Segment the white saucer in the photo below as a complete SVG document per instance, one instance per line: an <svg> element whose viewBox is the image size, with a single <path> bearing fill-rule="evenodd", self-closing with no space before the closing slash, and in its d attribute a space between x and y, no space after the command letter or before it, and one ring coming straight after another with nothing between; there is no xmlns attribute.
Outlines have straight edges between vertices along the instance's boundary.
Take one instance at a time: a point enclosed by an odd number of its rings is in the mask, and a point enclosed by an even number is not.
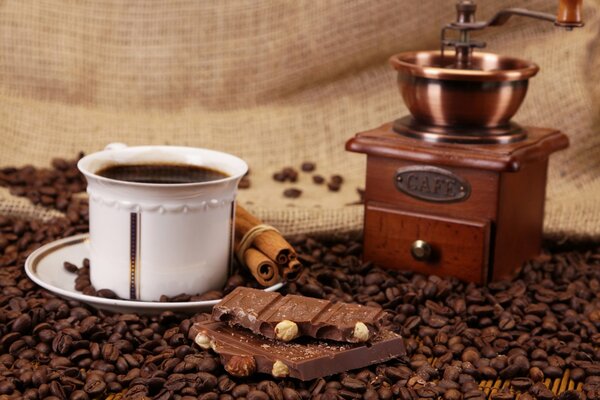
<svg viewBox="0 0 600 400"><path fill-rule="evenodd" d="M210 312L213 306L218 303L221 299L204 301L176 302L150 302L110 299L82 294L74 289L76 275L65 270L63 266L64 261L68 261L76 265L81 265L82 260L89 257L89 234L78 235L54 241L39 248L30 254L25 263L25 270L30 279L40 286L62 297L86 303L98 309L122 313L155 314L167 311L190 313L203 312ZM269 292L279 290L284 284L280 282L264 290Z"/></svg>

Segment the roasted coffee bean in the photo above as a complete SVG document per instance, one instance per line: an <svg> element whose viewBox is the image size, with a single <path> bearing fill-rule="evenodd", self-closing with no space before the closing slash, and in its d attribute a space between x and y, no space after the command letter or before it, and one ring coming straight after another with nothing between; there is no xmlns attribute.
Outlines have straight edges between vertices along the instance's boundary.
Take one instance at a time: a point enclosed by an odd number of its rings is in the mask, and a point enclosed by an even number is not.
<svg viewBox="0 0 600 400"><path fill-rule="evenodd" d="M410 388L404 387L400 387L397 394L398 398L402 400L413 400L417 398L417 396L415 392Z"/></svg>
<svg viewBox="0 0 600 400"><path fill-rule="evenodd" d="M171 391L176 391L180 390L184 387L186 386L187 382L185 376L182 374L177 373L169 376L168 379L163 387Z"/></svg>
<svg viewBox="0 0 600 400"><path fill-rule="evenodd" d="M330 178L330 182L339 185L341 185L344 181L343 177L340 175L332 175Z"/></svg>
<svg viewBox="0 0 600 400"><path fill-rule="evenodd" d="M516 390L523 392L528 390L532 385L533 383L531 379L522 377L515 377L517 378L513 378L510 382L511 386Z"/></svg>
<svg viewBox="0 0 600 400"><path fill-rule="evenodd" d="M301 164L301 170L305 172L311 172L315 170L316 168L316 164L313 162L306 161Z"/></svg>
<svg viewBox="0 0 600 400"><path fill-rule="evenodd" d="M70 396L70 400L88 400L89 398L88 394L85 391L81 390L76 390L72 392Z"/></svg>
<svg viewBox="0 0 600 400"><path fill-rule="evenodd" d="M247 399L250 400L269 400L269 398L268 394L262 391L258 390L251 390L247 395Z"/></svg>
<svg viewBox="0 0 600 400"><path fill-rule="evenodd" d="M534 383L536 382L540 382L544 380L544 375L543 371L539 368L535 367L532 367L529 372L529 375L531 379Z"/></svg>
<svg viewBox="0 0 600 400"><path fill-rule="evenodd" d="M142 383L138 383L131 386L130 386L127 392L128 396L132 398L145 398L148 393L148 388Z"/></svg>
<svg viewBox="0 0 600 400"><path fill-rule="evenodd" d="M259 382L255 388L266 393L271 400L283 400L283 394L281 389L275 382L270 380L268 380Z"/></svg>
<svg viewBox="0 0 600 400"><path fill-rule="evenodd" d="M302 190L295 188L289 188L285 190L284 189L283 195L288 198L297 198L301 196L302 194Z"/></svg>
<svg viewBox="0 0 600 400"><path fill-rule="evenodd" d="M75 273L78 271L78 267L76 265L66 261L63 264L64 268L67 272L74 273Z"/></svg>
<svg viewBox="0 0 600 400"><path fill-rule="evenodd" d="M209 373L205 372L198 372L194 374L194 378L191 382L196 389L200 392L209 391L216 387L218 383L217 378L213 375Z"/></svg>
<svg viewBox="0 0 600 400"><path fill-rule="evenodd" d="M450 389L446 390L443 396L443 399L446 400L460 400L462 399L462 395L460 391L456 389Z"/></svg>
<svg viewBox="0 0 600 400"><path fill-rule="evenodd" d="M225 375L222 376L218 378L218 385L219 391L223 393L227 393L231 391L236 385L236 384L229 376Z"/></svg>
<svg viewBox="0 0 600 400"><path fill-rule="evenodd" d="M102 358L107 361L113 363L117 361L120 355L120 353L118 349L114 344L111 343L107 343L102 346Z"/></svg>
<svg viewBox="0 0 600 400"><path fill-rule="evenodd" d="M38 395L38 391L37 389L29 388L31 389L26 389L24 393L23 394L23 399L28 400L38 400L39 396Z"/></svg>
<svg viewBox="0 0 600 400"><path fill-rule="evenodd" d="M553 392L542 383L540 382L539 382L535 384L530 388L529 392L533 395L538 399L543 400L550 400L554 398L555 397Z"/></svg>
<svg viewBox="0 0 600 400"><path fill-rule="evenodd" d="M512 400L515 398L513 393L507 390L501 390L491 394L490 398L493 400Z"/></svg>
<svg viewBox="0 0 600 400"><path fill-rule="evenodd" d="M570 373L570 377L573 381L578 382L584 380L586 374L583 368L573 368Z"/></svg>
<svg viewBox="0 0 600 400"><path fill-rule="evenodd" d="M548 356L547 352L543 349L537 348L539 349L535 349L531 352L531 356L530 356L532 360L547 360Z"/></svg>
<svg viewBox="0 0 600 400"><path fill-rule="evenodd" d="M72 364L70 360L65 357L61 357L57 356L58 357L51 358L49 365L52 368L57 369L61 369L72 366Z"/></svg>
<svg viewBox="0 0 600 400"><path fill-rule="evenodd" d="M282 172L277 172L273 174L273 180L280 182L284 182L286 179L286 175Z"/></svg>
<svg viewBox="0 0 600 400"><path fill-rule="evenodd" d="M295 390L294 389L289 387L285 387L282 391L283 399L286 400L301 400L302 396Z"/></svg>
<svg viewBox="0 0 600 400"><path fill-rule="evenodd" d="M474 389L472 390L466 391L463 396L464 399L483 399L485 398L485 394L480 390L478 389Z"/></svg>
<svg viewBox="0 0 600 400"><path fill-rule="evenodd" d="M67 334L63 332L58 332L54 338L52 342L52 350L58 354L67 354L71 349L73 342L73 338Z"/></svg>
<svg viewBox="0 0 600 400"><path fill-rule="evenodd" d="M553 366L548 366L542 370L546 378L557 379L563 376L563 370L560 368Z"/></svg>
<svg viewBox="0 0 600 400"><path fill-rule="evenodd" d="M215 359L211 357L206 357L208 358L204 358L199 362L196 365L197 370L201 372L211 372L215 371L218 367L218 363Z"/></svg>
<svg viewBox="0 0 600 400"><path fill-rule="evenodd" d="M31 327L32 323L32 320L29 314L22 314L22 315L15 319L13 324L12 329L14 332L25 333L29 331Z"/></svg>
<svg viewBox="0 0 600 400"><path fill-rule="evenodd" d="M490 366L484 366L478 368L479 375L483 378L492 380L497 378L498 374L498 373L495 369Z"/></svg>
<svg viewBox="0 0 600 400"><path fill-rule="evenodd" d="M325 391L329 391L328 390L332 391L336 391L341 389L342 388L342 384L340 382L336 381L325 382ZM260 389L258 386L256 387Z"/></svg>
<svg viewBox="0 0 600 400"><path fill-rule="evenodd" d="M341 188L341 184L334 182L328 182L327 185L327 189L328 187L329 191L336 192L340 190Z"/></svg>
<svg viewBox="0 0 600 400"><path fill-rule="evenodd" d="M49 385L50 389L50 393L58 398L63 400L66 399L66 395L64 390L62 386L56 381L52 381Z"/></svg>
<svg viewBox="0 0 600 400"><path fill-rule="evenodd" d="M466 361L470 362L474 364L479 360L480 356L478 351L474 348L468 348L463 351L461 358L462 361Z"/></svg>
<svg viewBox="0 0 600 400"><path fill-rule="evenodd" d="M15 391L16 387L15 387L14 383L9 380L3 380L1 381L0 382L0 394L6 394L10 395L11 394Z"/></svg>
<svg viewBox="0 0 600 400"><path fill-rule="evenodd" d="M247 395L250 391L250 386L246 384L240 384L233 388L231 392L231 394L235 397L233 398L246 397Z"/></svg>
<svg viewBox="0 0 600 400"><path fill-rule="evenodd" d="M348 376L341 380L341 385L348 389L361 392L365 390L367 386L366 387L366 383L358 379L356 379Z"/></svg>
<svg viewBox="0 0 600 400"><path fill-rule="evenodd" d="M521 370L520 366L515 364L510 364L499 372L499 377L506 380L511 379L519 374Z"/></svg>
<svg viewBox="0 0 600 400"><path fill-rule="evenodd" d="M530 365L529 361L526 357L521 355L518 355L513 357L509 358L509 364L514 365L519 368L519 372L520 374L524 373L530 369Z"/></svg>
<svg viewBox="0 0 600 400"><path fill-rule="evenodd" d="M112 290L108 289L99 289L101 290L97 290L96 295L99 297L112 299L116 299L118 296Z"/></svg>
<svg viewBox="0 0 600 400"><path fill-rule="evenodd" d="M91 396L97 396L103 393L106 389L106 383L102 379L98 377L93 378L88 380L83 387L84 392Z"/></svg>
<svg viewBox="0 0 600 400"><path fill-rule="evenodd" d="M450 381L457 381L459 376L461 372L461 368L454 366L447 366L444 371L443 378Z"/></svg>
<svg viewBox="0 0 600 400"><path fill-rule="evenodd" d="M207 392L209 393L205 393L197 397L198 400L215 400L219 399L219 395L213 392ZM192 400L197 398L194 396L187 397L186 399L185 395L183 398L182 396L182 400Z"/></svg>
<svg viewBox="0 0 600 400"><path fill-rule="evenodd" d="M324 183L325 182L325 178L323 176L319 175L313 175L312 179L314 184L320 185Z"/></svg>
<svg viewBox="0 0 600 400"><path fill-rule="evenodd" d="M241 178L238 184L238 188L241 189L249 189L251 186L251 182L249 178L245 176Z"/></svg>

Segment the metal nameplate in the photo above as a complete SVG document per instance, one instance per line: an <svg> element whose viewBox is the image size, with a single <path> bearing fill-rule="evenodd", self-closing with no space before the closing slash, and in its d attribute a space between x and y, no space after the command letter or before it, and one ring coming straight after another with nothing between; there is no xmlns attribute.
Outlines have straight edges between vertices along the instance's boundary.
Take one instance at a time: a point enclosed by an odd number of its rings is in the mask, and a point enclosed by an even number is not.
<svg viewBox="0 0 600 400"><path fill-rule="evenodd" d="M394 177L394 182L397 189L403 193L420 200L443 203L464 201L470 196L471 190L469 182L450 171L441 168L430 166L409 166L398 169Z"/></svg>

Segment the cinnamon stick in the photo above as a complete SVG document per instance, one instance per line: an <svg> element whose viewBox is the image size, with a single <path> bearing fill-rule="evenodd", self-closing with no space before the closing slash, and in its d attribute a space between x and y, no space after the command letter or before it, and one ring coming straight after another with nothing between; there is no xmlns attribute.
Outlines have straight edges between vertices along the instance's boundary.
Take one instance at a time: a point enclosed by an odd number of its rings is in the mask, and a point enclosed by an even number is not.
<svg viewBox="0 0 600 400"><path fill-rule="evenodd" d="M300 277L301 270L294 271L288 268L284 268L281 272L282 276L283 274L283 279L289 282L293 282Z"/></svg>
<svg viewBox="0 0 600 400"><path fill-rule="evenodd" d="M301 270L303 266L301 262L297 260L294 260L290 261L287 267L289 269L293 271L297 271Z"/></svg>
<svg viewBox="0 0 600 400"><path fill-rule="evenodd" d="M302 271L303 266L301 262L296 259L289 262L286 266L282 268L281 274L286 281L290 282L294 281L298 279Z"/></svg>
<svg viewBox="0 0 600 400"><path fill-rule="evenodd" d="M292 246L276 231L265 231L256 237L253 242L253 246L260 251L270 259L281 265L286 264L290 261L296 259L296 255ZM235 219L235 232L236 240L240 240L255 226L263 224L264 223L251 214L241 206L237 204Z"/></svg>
<svg viewBox="0 0 600 400"><path fill-rule="evenodd" d="M271 286L279 281L279 272L276 264L261 252L251 247L244 252L244 262L258 283L263 286Z"/></svg>

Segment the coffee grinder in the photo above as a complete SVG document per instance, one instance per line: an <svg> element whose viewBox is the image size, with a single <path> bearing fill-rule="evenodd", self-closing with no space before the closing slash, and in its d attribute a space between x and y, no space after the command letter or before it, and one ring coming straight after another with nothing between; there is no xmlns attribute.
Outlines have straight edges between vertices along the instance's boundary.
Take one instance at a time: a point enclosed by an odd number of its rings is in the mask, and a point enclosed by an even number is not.
<svg viewBox="0 0 600 400"><path fill-rule="evenodd" d="M358 133L346 143L346 150L367 154L364 230L364 258L387 268L415 270L422 273L456 277L469 282L484 284L490 281L509 277L527 260L539 254L541 246L548 159L552 153L568 147L568 136L555 129L519 125L511 120L525 97L529 79L538 72L538 66L531 62L511 57L475 51L487 44L470 39L471 32L502 25L513 15L549 21L568 30L583 26L581 15L582 0L561 0L557 15L517 8L503 9L487 22L476 22L476 4L470 0L462 0L456 5L457 19L441 29L441 50L401 53L391 57L390 63L397 70L399 90L411 114L369 131ZM456 32L456 38L449 38L449 32Z"/></svg>

